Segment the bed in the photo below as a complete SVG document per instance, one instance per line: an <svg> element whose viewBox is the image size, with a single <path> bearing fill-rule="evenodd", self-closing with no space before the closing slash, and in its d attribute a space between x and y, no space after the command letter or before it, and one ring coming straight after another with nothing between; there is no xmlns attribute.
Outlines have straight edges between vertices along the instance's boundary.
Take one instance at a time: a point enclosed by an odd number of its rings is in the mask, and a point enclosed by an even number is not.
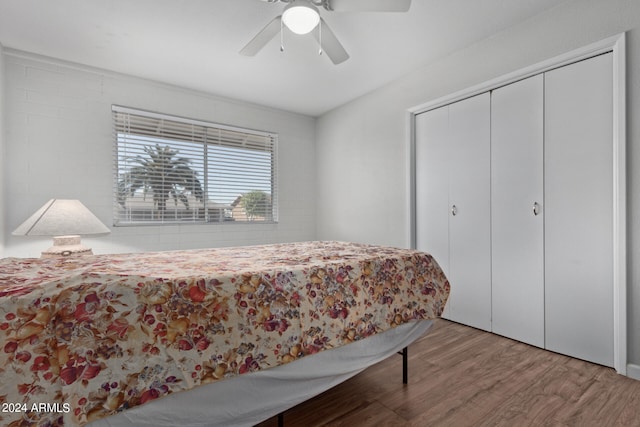
<svg viewBox="0 0 640 427"><path fill-rule="evenodd" d="M430 327L430 321L441 314L449 294L449 282L432 256L413 250L340 242L302 242L286 244L58 259L0 259L0 334L3 348L0 354L0 424L10 426L34 425L97 426L140 425L250 425L267 418L343 380L411 343Z"/></svg>

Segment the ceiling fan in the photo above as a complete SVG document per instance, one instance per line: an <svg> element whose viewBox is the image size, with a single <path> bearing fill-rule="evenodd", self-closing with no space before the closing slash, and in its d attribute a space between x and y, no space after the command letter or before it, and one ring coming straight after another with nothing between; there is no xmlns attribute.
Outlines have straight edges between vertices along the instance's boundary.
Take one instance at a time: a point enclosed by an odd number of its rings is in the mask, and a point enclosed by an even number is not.
<svg viewBox="0 0 640 427"><path fill-rule="evenodd" d="M307 34L318 26L318 31L313 33L320 45L320 53L325 52L334 64L340 64L350 57L333 32L320 15L319 8L323 8L326 12L349 12L353 11L370 12L406 12L410 8L411 0L261 0L270 3L286 3L282 14L271 20L239 53L248 56L254 56L271 40L280 32L281 38L284 25L296 34ZM281 51L284 49L281 42Z"/></svg>

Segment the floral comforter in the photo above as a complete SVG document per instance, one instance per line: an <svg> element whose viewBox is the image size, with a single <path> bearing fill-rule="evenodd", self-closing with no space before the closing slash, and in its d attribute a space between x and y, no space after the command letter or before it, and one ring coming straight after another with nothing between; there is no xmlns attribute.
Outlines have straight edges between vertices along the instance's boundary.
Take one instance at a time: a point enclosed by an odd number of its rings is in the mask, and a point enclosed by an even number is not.
<svg viewBox="0 0 640 427"><path fill-rule="evenodd" d="M0 259L0 424L7 426L38 425L80 425L172 393L240 374L284 364L304 356L346 344L413 320L439 317L449 295L449 283L437 263L428 254L411 250L337 242L309 242L288 244L136 254L104 255L71 259Z"/></svg>

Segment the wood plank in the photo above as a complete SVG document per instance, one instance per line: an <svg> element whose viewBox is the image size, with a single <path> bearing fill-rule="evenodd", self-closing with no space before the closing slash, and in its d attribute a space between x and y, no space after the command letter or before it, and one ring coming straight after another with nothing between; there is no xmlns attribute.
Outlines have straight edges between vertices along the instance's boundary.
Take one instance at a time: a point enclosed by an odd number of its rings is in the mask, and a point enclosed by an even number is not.
<svg viewBox="0 0 640 427"><path fill-rule="evenodd" d="M640 426L640 382L616 374L613 369L540 349L506 338L441 319L430 332L409 347L409 384L402 385L401 356L393 356L317 397L285 412L285 426L378 426L382 425L433 426L599 426ZM273 418L261 423L259 427L276 427L277 419Z"/></svg>
<svg viewBox="0 0 640 427"><path fill-rule="evenodd" d="M367 402L345 416L323 425L335 427L350 427L354 425L375 425L389 427L397 426L401 427L407 426L407 420L401 417L393 411L386 407L381 403L376 401L371 403Z"/></svg>

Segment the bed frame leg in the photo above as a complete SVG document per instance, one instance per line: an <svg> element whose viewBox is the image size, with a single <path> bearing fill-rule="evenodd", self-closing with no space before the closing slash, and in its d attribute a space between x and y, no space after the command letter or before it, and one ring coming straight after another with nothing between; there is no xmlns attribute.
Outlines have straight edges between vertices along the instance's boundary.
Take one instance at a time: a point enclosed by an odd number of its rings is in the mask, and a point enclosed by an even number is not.
<svg viewBox="0 0 640 427"><path fill-rule="evenodd" d="M400 354L402 355L403 361L403 376L402 378L403 384L408 384L408 347L404 347Z"/></svg>
<svg viewBox="0 0 640 427"><path fill-rule="evenodd" d="M278 427L284 427L284 413L279 413L278 416Z"/></svg>

